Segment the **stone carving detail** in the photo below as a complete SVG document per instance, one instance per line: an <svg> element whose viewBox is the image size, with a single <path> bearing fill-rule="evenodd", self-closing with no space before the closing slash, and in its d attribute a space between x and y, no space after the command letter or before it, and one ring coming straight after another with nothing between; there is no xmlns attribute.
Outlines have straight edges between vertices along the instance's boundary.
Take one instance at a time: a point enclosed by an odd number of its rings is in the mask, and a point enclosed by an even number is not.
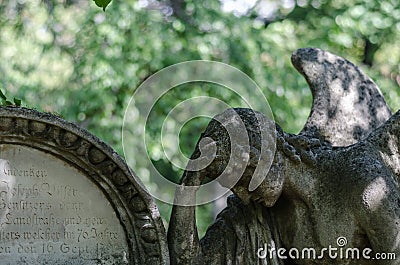
<svg viewBox="0 0 400 265"><path fill-rule="evenodd" d="M217 147L216 159L206 168L198 172L185 171L181 181L184 185L193 186L199 185L205 177L216 178L224 170L231 155L237 157L249 157L243 177L231 188L234 195L228 199L228 207L222 211L201 240L196 236L195 207L173 206L168 234L171 264L261 264L288 265L335 264L342 265L387 264L400 265L400 111L392 115L378 87L357 67L345 59L319 49L307 48L296 51L291 58L297 70L305 77L312 91L313 103L310 115L303 130L297 135L285 133L277 124L273 130L268 132L276 135L277 146L273 163L269 172L265 172L265 179L255 191L248 191L250 179L258 163L262 160L260 132L269 128L261 128L256 118L264 115L250 109L233 109L245 124L249 139L249 146L241 146L231 149L229 136L216 121L227 124L233 115L230 109L218 115L209 124L202 136L212 139ZM332 257L327 254L320 256L330 247L344 250L357 248L361 254L364 249L370 249L371 261L360 254L360 258ZM288 258L288 251L294 248L300 252L314 248L316 255L308 258ZM193 154L194 159L208 154L205 147L199 148L200 139ZM175 196L186 196L188 201L195 201L195 194L184 193L178 188ZM280 258L276 251L280 248L286 249L286 259ZM392 255L390 259L373 259L376 254ZM230 154L230 150L243 150L242 153Z"/></svg>
<svg viewBox="0 0 400 265"><path fill-rule="evenodd" d="M295 68L304 76L310 87L313 97L313 103L310 116L300 134L317 137L329 142L335 146L347 146L353 144L367 136L372 130L377 128L391 116L391 112L376 84L356 66L347 60L340 57L319 49L299 49L292 56L292 62Z"/></svg>
<svg viewBox="0 0 400 265"><path fill-rule="evenodd" d="M95 137L72 123L68 123L53 115L41 113L29 109L9 107L0 109L0 144L14 144L28 146L54 155L85 172L88 178L98 185L109 200L125 230L126 237L129 242L129 264L168 264L168 254L163 226L158 212L154 203L132 171L126 165L120 157L112 149Z"/></svg>

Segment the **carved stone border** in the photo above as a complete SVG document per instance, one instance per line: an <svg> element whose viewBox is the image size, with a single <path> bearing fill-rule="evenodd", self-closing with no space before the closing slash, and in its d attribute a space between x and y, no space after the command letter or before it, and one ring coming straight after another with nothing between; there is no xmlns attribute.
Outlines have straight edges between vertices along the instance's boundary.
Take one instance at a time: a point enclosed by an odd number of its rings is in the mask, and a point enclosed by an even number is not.
<svg viewBox="0 0 400 265"><path fill-rule="evenodd" d="M29 109L16 107L0 107L0 144L15 144L28 146L54 155L80 170L100 188L113 207L125 231L130 254L128 259L131 264L169 264L169 258L164 227L157 208L150 195L146 192L142 183L119 155L105 143L85 130L52 114L44 113Z"/></svg>

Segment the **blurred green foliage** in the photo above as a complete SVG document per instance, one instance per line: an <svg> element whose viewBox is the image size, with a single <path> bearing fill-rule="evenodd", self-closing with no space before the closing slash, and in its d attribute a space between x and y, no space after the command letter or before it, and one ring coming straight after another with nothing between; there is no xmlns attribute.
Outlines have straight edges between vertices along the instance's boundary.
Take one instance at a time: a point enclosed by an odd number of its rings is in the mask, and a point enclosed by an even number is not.
<svg viewBox="0 0 400 265"><path fill-rule="evenodd" d="M14 98L13 101L7 98L7 97L0 89L0 106L21 106L22 102L22 100L17 98Z"/></svg>
<svg viewBox="0 0 400 265"><path fill-rule="evenodd" d="M268 99L276 120L286 131L296 133L301 129L309 113L311 104L311 95L305 80L291 67L290 56L296 48L311 46L328 50L350 60L359 65L376 81L393 110L400 109L400 47L398 43L400 35L400 9L398 0L269 0L250 1L240 0L208 0L204 1L184 0L157 1L153 0L123 1L112 1L105 13L89 0L51 0L37 1L15 0L0 0L0 83L7 96L21 98L26 105L45 111L59 113L67 120L78 123L111 145L122 155L121 130L124 111L134 91L144 79L164 67L187 60L203 59L220 61L235 66L251 77L262 89ZM195 95L214 95L216 90L195 84L190 90L176 90L173 95L164 98L155 109L154 119L148 129L153 139L158 139L163 116L178 102ZM181 148L188 155L207 124L208 119L200 119L196 122L189 122L180 132ZM177 181L181 172L163 157L159 141L150 142L149 156L161 171L171 179ZM210 213L212 206L208 205L198 213L201 234L212 219ZM137 161L128 161L145 183L149 173L146 168L136 168L144 154L138 154ZM159 202L161 213L167 221L171 207ZM235 106L235 99L221 92L220 97ZM100 6L105 7L109 1L99 1ZM135 149L135 140L126 144Z"/></svg>

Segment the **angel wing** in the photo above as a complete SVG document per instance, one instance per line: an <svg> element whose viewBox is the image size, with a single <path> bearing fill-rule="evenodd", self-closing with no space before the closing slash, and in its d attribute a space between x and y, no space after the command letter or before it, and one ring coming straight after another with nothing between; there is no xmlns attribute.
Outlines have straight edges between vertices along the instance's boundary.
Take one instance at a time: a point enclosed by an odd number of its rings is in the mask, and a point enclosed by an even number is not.
<svg viewBox="0 0 400 265"><path fill-rule="evenodd" d="M381 126L375 130L370 134L366 140L374 146L374 150L378 152L386 164L397 177L397 180L400 184L400 109L387 121Z"/></svg>
<svg viewBox="0 0 400 265"><path fill-rule="evenodd" d="M371 131L383 124L391 116L391 112L387 104L384 99L380 90L374 82L356 66L347 60L325 51L314 48L303 48L294 52L291 59L294 66L305 78L311 89L313 98L313 102L311 112L305 125L300 134L312 136L329 142L334 146L345 146L353 144L369 135Z"/></svg>

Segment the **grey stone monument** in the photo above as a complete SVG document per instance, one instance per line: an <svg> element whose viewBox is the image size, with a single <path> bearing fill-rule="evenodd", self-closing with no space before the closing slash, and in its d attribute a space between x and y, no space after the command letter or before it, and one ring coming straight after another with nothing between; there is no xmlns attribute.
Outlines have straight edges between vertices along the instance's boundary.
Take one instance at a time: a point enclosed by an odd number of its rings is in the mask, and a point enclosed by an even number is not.
<svg viewBox="0 0 400 265"><path fill-rule="evenodd" d="M292 64L306 79L312 91L313 103L310 115L302 131L297 135L285 133L277 124L271 129L262 125L263 114L249 109L228 110L216 116L209 124L198 143L192 157L210 160L208 149L216 146L216 157L209 166L199 171L185 171L181 181L184 186L198 186L206 178L216 179L229 165L227 161L232 157L237 158L237 163L227 170L234 173L242 162L246 168L241 178L231 189L234 195L228 199L228 207L222 211L201 240L197 237L195 207L174 205L168 232L171 264L265 264L331 265L400 264L400 111L392 115L379 89L373 81L351 62L320 49L306 48L296 51L292 56ZM252 191L247 188L257 166L266 156L262 152L263 141L260 136L262 131L276 136L277 144L271 168L258 188ZM239 126L238 115L247 129L248 146L241 146L241 143L231 142L225 128ZM177 188L176 198L194 201L196 194ZM391 257L386 259L374 259L379 252ZM336 250L336 259L327 249ZM290 249L295 249L292 254L288 253ZM286 250L279 253L278 249Z"/></svg>
<svg viewBox="0 0 400 265"><path fill-rule="evenodd" d="M86 131L53 115L22 108L2 107L0 111L0 265L40 264L77 265L169 264L169 259L164 229L156 206L139 181L117 153L97 138Z"/></svg>
<svg viewBox="0 0 400 265"><path fill-rule="evenodd" d="M43 264L77 265L172 264L207 264L340 265L400 265L400 111L392 115L378 87L358 67L344 59L319 49L307 48L296 51L292 56L293 65L306 79L314 96L310 115L302 131L297 135L285 133L278 125L268 120L262 113L249 109L230 109L218 115L211 121L199 140L191 158L203 158L213 162L200 171L185 171L181 181L184 186L199 186L206 178L215 179L223 172L235 172L244 167L244 172L231 190L235 194L228 199L228 206L219 214L202 239L198 239L194 206L173 205L167 238L156 206L136 176L113 150L90 133L53 115L16 107L0 107L0 265ZM243 124L248 135L243 135L248 141L231 142L226 127L234 130L238 124ZM392 254L390 259L366 259L365 256L347 258L348 248L353 256L355 249L368 251L369 258L378 253ZM192 203L196 199L195 188L189 193L180 187L176 192L176 197ZM254 190L247 189L256 172L263 177L262 183ZM259 164L272 159L272 167L266 172L256 170ZM301 255L306 250L306 257L300 258L277 250L297 249ZM330 246L344 251L334 258L325 251ZM276 153L268 152L271 139L276 139ZM217 154L213 161L209 156L213 147ZM233 155L234 163L227 163Z"/></svg>

